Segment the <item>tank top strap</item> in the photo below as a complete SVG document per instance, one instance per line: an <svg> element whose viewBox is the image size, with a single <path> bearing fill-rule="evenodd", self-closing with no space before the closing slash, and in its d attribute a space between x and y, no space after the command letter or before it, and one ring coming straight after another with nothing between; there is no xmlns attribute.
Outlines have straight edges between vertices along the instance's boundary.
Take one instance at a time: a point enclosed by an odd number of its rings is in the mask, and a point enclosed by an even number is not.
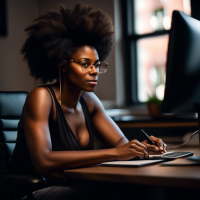
<svg viewBox="0 0 200 200"><path fill-rule="evenodd" d="M41 87L49 88L47 90L49 91L50 90L51 97L52 95L53 97L52 101L53 99L55 103L58 102L54 91L51 86L47 85L45 85Z"/></svg>
<svg viewBox="0 0 200 200"><path fill-rule="evenodd" d="M52 101L52 105L50 113L50 117L53 111L54 103L55 102L56 104L55 98L55 94L53 90L52 92L52 88L47 85L43 85L38 87L44 87L49 93Z"/></svg>

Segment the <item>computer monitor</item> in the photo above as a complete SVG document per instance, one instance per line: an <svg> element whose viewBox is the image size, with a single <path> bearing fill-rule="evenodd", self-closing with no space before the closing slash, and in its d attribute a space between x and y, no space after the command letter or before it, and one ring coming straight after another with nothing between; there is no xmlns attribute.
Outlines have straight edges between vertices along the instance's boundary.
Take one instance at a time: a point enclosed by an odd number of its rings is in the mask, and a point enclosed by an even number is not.
<svg viewBox="0 0 200 200"><path fill-rule="evenodd" d="M193 114L198 113L198 121L200 126L200 21L197 20L179 11L173 11L172 18L172 23L170 32L169 37L168 52L167 56L166 77L166 83L164 99L163 104L163 114Z"/></svg>

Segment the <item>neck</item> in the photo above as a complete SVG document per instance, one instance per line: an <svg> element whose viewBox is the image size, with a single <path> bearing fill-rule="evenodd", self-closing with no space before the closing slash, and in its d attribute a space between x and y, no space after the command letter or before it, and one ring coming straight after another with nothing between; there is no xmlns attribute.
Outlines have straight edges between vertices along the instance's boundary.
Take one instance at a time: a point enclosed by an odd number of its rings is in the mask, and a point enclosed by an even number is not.
<svg viewBox="0 0 200 200"><path fill-rule="evenodd" d="M82 90L81 90L73 85L71 85L62 75L61 81L62 79L61 84L61 104L62 106L70 109L71 108L75 109L77 106L79 100L82 93ZM59 85L60 88L60 83L56 84ZM60 99L60 94L59 97Z"/></svg>

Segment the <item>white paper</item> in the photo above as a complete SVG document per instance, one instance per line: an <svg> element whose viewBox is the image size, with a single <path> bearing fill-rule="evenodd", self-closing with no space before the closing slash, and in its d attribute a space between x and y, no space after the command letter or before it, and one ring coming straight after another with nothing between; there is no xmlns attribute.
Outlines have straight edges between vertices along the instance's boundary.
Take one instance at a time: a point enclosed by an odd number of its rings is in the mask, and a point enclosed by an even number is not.
<svg viewBox="0 0 200 200"><path fill-rule="evenodd" d="M162 162L160 161L165 161L161 159L159 160L139 160L123 161L117 161L105 162L101 163L102 165L113 166L140 166L152 164Z"/></svg>

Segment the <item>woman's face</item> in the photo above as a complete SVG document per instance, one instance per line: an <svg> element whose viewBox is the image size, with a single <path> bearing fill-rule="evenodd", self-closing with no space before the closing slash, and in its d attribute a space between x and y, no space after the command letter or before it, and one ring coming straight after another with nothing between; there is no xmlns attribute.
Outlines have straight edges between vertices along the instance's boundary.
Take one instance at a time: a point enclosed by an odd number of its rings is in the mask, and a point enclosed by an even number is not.
<svg viewBox="0 0 200 200"><path fill-rule="evenodd" d="M74 60L72 61L68 61L68 64L66 72L67 79L69 83L76 87L81 88L79 89L89 92L95 91L94 90L97 84L98 76L98 72L94 66L92 68L84 69L84 72L80 63L78 62L84 63L95 64L99 62L99 57L97 52L95 48L91 46L88 46L84 45L86 46L81 46L77 48L76 52L71 56L70 60ZM87 70L91 69L90 70L90 71Z"/></svg>

